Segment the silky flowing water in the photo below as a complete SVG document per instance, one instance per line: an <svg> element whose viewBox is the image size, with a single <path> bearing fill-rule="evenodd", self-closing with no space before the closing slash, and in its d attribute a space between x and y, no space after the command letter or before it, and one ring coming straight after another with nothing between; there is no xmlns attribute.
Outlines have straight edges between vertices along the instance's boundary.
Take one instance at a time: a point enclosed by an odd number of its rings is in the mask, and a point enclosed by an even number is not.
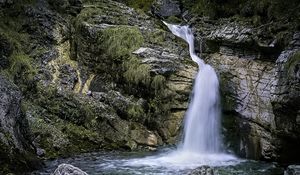
<svg viewBox="0 0 300 175"><path fill-rule="evenodd" d="M46 168L39 174L48 174L54 171L59 163L69 163L80 168L90 174L181 174L185 174L197 167L207 165L216 169L221 174L277 174L276 168L273 164L261 163L250 161L241 160L230 154L226 153L222 146L222 140L220 136L220 116L219 93L219 83L217 75L214 69L197 56L194 49L194 37L190 28L186 26L173 25L164 23L171 31L175 35L185 40L189 45L189 50L192 60L198 64L199 69L196 75L190 102L187 111L185 115L183 139L177 148L154 153L116 152L87 154L67 159L62 159L46 163Z"/></svg>

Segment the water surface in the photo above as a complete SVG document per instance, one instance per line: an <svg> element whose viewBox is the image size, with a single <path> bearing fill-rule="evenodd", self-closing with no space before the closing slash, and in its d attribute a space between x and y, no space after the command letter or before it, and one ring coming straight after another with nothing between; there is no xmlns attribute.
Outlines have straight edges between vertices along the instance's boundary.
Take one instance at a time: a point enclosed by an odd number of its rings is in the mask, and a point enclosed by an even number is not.
<svg viewBox="0 0 300 175"><path fill-rule="evenodd" d="M282 168L276 166L276 164L246 160L236 159L232 160L228 159L227 161L221 160L218 165L216 159L214 159L214 166L209 161L200 163L195 163L179 162L172 158L168 153L173 154L174 150L162 150L163 153L157 152L158 153L148 152L110 152L88 153L68 158L64 158L45 162L45 167L37 172L30 173L33 175L49 175L54 172L58 165L62 163L66 163L71 164L81 169L91 175L163 175L178 175L187 174L193 169L203 165L209 165L221 175L276 175L283 174ZM184 156L180 158L184 160Z"/></svg>

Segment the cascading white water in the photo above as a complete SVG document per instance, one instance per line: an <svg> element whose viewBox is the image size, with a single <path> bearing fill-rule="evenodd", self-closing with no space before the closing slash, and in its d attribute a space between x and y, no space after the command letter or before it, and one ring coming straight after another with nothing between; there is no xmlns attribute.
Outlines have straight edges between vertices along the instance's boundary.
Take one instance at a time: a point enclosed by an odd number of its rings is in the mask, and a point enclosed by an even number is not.
<svg viewBox="0 0 300 175"><path fill-rule="evenodd" d="M173 34L185 40L189 45L189 49L190 55L193 61L199 65L199 70L195 79L193 90L193 95L187 110L185 117L184 134L184 138L182 147L182 151L185 151L197 153L219 153L221 145L221 141L219 133L220 114L219 101L219 84L217 75L213 68L209 65L204 63L204 61L197 56L194 49L194 37L192 33L191 29L186 26L172 25L164 22L166 26L170 29Z"/></svg>
<svg viewBox="0 0 300 175"><path fill-rule="evenodd" d="M124 160L122 166L127 167L138 167L143 168L148 167L160 169L163 168L167 171L174 172L173 170L181 170L194 168L202 165L219 166L233 165L241 162L233 156L222 152L221 146L222 142L219 133L220 124L219 91L219 85L218 78L215 71L211 66L204 63L204 61L197 56L194 49L194 37L190 28L186 26L171 25L164 22L172 32L175 35L185 40L189 45L189 50L192 60L198 64L199 70L196 76L193 89L192 97L185 116L184 137L182 145L178 149L155 156L150 156L143 158Z"/></svg>

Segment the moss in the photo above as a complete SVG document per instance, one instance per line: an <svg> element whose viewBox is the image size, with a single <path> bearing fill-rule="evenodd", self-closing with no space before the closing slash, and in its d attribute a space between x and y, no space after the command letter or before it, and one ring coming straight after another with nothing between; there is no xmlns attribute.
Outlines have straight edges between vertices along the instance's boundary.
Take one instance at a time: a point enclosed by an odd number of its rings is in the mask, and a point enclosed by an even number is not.
<svg viewBox="0 0 300 175"><path fill-rule="evenodd" d="M14 53L10 58L10 66L9 71L12 77L20 78L24 77L22 78L26 77L26 79L33 79L33 77L36 72L33 68L31 59L28 55L24 54Z"/></svg>
<svg viewBox="0 0 300 175"><path fill-rule="evenodd" d="M182 19L179 18L175 16L169 16L166 20L166 22L170 23L174 23L177 24L183 22Z"/></svg>
<svg viewBox="0 0 300 175"><path fill-rule="evenodd" d="M166 39L166 31L161 29L159 29L149 32L148 31L145 35L145 40L151 44L163 45Z"/></svg>
<svg viewBox="0 0 300 175"><path fill-rule="evenodd" d="M37 71L36 70L31 57L27 54L30 50L31 46L30 38L29 34L24 31L24 25L25 21L24 16L24 6L31 4L36 2L33 0L26 0L21 2L15 3L12 8L3 9L4 13L0 15L1 20L0 21L0 38L4 38L6 42L7 41L9 49L9 54L7 55L9 64L5 67L6 69L1 71L1 73L10 78L16 84L19 86L25 96L27 95L27 93L35 90L35 84L34 77Z"/></svg>
<svg viewBox="0 0 300 175"><path fill-rule="evenodd" d="M83 22L87 22L93 24L94 24L93 17L97 15L101 14L101 12L102 10L96 7L87 7L85 8L81 11L79 15L77 15L75 22L75 27L78 29Z"/></svg>
<svg viewBox="0 0 300 175"><path fill-rule="evenodd" d="M38 93L36 98L35 99L36 104L42 107L46 110L48 115L52 115L57 116L62 119L78 125L84 125L84 124L89 122L93 117L94 119L94 113L93 108L92 106L81 101L76 99L75 96L74 97L72 93L65 92L64 94L59 93L55 87L50 87L46 88L41 86L38 89Z"/></svg>
<svg viewBox="0 0 300 175"><path fill-rule="evenodd" d="M127 5L131 7L136 9L140 9L145 12L148 12L149 11L154 0L124 0Z"/></svg>
<svg viewBox="0 0 300 175"><path fill-rule="evenodd" d="M148 86L149 86L151 81L150 70L150 66L146 64L142 64L138 58L134 57L132 57L129 61L125 62L123 66L124 66L125 70L126 70L123 76L127 81L128 82L134 85L137 85L142 84Z"/></svg>
<svg viewBox="0 0 300 175"><path fill-rule="evenodd" d="M75 25L78 30L78 27L84 22L86 22L90 24L99 24L103 23L123 25L127 25L129 20L127 15L122 12L122 7L121 9L118 5L111 2L99 1L86 1L84 7L81 11L77 16L75 20ZM109 16L111 15L106 15L111 13L113 12L116 15ZM117 15L117 14L121 14L122 15ZM102 17L105 16L105 18Z"/></svg>
<svg viewBox="0 0 300 175"><path fill-rule="evenodd" d="M132 52L137 49L143 44L144 40L142 35L138 27L126 26L120 26L116 27L111 27L104 30L99 33L98 42L101 46L100 47L103 52L103 55L113 59L115 60L119 60L123 58L127 58L131 53Z"/></svg>
<svg viewBox="0 0 300 175"><path fill-rule="evenodd" d="M157 94L157 92L162 90L165 86L166 78L164 76L160 75L156 75L153 79L151 83L151 87L154 89L156 94Z"/></svg>
<svg viewBox="0 0 300 175"><path fill-rule="evenodd" d="M9 61L9 67L8 69L3 71L2 74L4 74L12 80L18 85L25 96L30 92L34 92L36 89L35 82L34 78L37 72L37 71L33 65L32 60L28 55L21 53L14 53L10 56Z"/></svg>
<svg viewBox="0 0 300 175"><path fill-rule="evenodd" d="M197 0L196 2L194 1L186 0L182 0L183 7L187 9L191 10L191 12L200 16L204 16L215 17L216 13L216 5L214 1L215 0Z"/></svg>
<svg viewBox="0 0 300 175"><path fill-rule="evenodd" d="M92 122L91 120L86 120L84 125L78 125L67 120L63 119L59 116L49 112L49 109L45 109L43 105L36 104L28 101L26 105L24 105L28 114L29 112L28 118L29 124L32 134L32 136L36 138L35 140L36 144L38 144L40 148L45 149L46 153L45 158L56 158L60 156L67 156L72 155L83 152L90 151L101 148L102 136L98 133L88 124ZM91 110L89 105L85 105L78 110L82 111ZM85 118L95 117L92 115ZM81 114L85 116L85 111ZM41 101L37 100L37 104ZM63 103L69 103L67 102L60 102ZM65 117L68 119L71 117ZM57 101L59 104L59 99Z"/></svg>
<svg viewBox="0 0 300 175"><path fill-rule="evenodd" d="M131 105L128 109L128 116L130 120L137 121L141 118L143 118L145 115L144 109L139 105L135 104L136 105Z"/></svg>
<svg viewBox="0 0 300 175"><path fill-rule="evenodd" d="M212 18L219 18L230 17L238 15L245 17L260 16L261 18L261 22L265 23L271 21L278 21L285 19L291 21L295 21L299 18L300 6L298 0L284 1L286 0L233 0L229 1L211 0L197 0L193 1L187 0L182 0L183 8L191 11L195 15L204 16L208 16Z"/></svg>

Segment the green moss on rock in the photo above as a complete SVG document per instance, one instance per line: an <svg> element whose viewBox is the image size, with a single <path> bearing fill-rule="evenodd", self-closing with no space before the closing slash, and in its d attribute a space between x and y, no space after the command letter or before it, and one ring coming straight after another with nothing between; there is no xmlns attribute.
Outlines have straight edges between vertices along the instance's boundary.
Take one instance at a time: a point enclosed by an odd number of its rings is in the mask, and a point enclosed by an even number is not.
<svg viewBox="0 0 300 175"><path fill-rule="evenodd" d="M166 31L161 29L156 29L156 30L149 32L148 31L145 35L145 39L148 43L152 44L161 45L165 44L166 36Z"/></svg>
<svg viewBox="0 0 300 175"><path fill-rule="evenodd" d="M137 121L145 116L145 114L144 110L141 105L135 104L136 105L131 105L128 110L128 114L129 118L130 119L134 121Z"/></svg>
<svg viewBox="0 0 300 175"><path fill-rule="evenodd" d="M149 11L154 0L122 0L122 2L126 2L124 3L131 7L136 9L140 9L145 12L148 12Z"/></svg>
<svg viewBox="0 0 300 175"><path fill-rule="evenodd" d="M142 35L138 27L128 26L119 26L117 27L110 27L106 29L105 29L98 34L98 42L101 46L101 50L103 51L103 55L105 55L113 59L118 60L123 58L127 58L131 53L132 52L137 49L143 44L144 40Z"/></svg>
<svg viewBox="0 0 300 175"><path fill-rule="evenodd" d="M139 58L133 57L130 60L124 63L124 67L126 71L125 70L124 76L127 81L128 82L134 85L142 84L148 86L149 86L151 81L150 70L150 66L146 64L141 64L140 60L137 59Z"/></svg>
<svg viewBox="0 0 300 175"><path fill-rule="evenodd" d="M78 125L82 125L87 122L91 120L94 116L94 112L92 111L92 107L82 101L79 100L75 98L73 94L66 92L64 94L60 93L58 93L58 90L54 87L44 88L46 87L39 87L39 91L38 96L35 101L36 101L39 106L44 107L47 111L47 113L53 115L57 116L62 119Z"/></svg>
<svg viewBox="0 0 300 175"><path fill-rule="evenodd" d="M157 91L161 90L164 86L165 87L166 78L164 76L160 75L156 75L153 79L151 83L151 87Z"/></svg>

